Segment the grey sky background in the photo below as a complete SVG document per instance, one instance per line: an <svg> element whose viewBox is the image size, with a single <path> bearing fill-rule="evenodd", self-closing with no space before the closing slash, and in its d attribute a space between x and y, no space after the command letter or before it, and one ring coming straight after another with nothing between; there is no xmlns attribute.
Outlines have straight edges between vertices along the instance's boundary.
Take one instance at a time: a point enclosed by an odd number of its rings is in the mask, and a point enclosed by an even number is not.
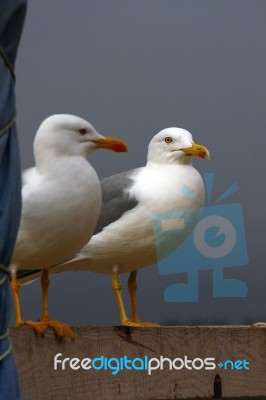
<svg viewBox="0 0 266 400"><path fill-rule="evenodd" d="M265 45L266 37L266 2L262 0L102 0L72 1L68 0L48 1L35 0L29 2L25 26L16 66L17 80L17 106L22 168L33 166L32 142L36 131L43 118L55 113L72 113L88 119L100 133L121 137L129 143L130 153L120 154L99 150L89 157L100 178L145 164L148 144L155 133L169 126L183 127L192 132L195 141L207 146L211 153L211 161L194 160L194 164L201 173L214 172L215 176L212 204L235 181L240 190L221 204L239 202L243 205L249 257L249 266L226 268L224 276L242 280L248 285L248 297L220 299L212 297L212 271L204 271L199 274L200 299L198 303L166 303L163 298L164 288L173 283L185 282L186 274L161 277L156 266L140 270L138 277L138 295L141 320L167 324L184 324L249 323L266 319L265 215L266 83L265 69L266 59ZM111 287L111 277L89 273L66 273L51 277L50 298L50 316L74 324L99 325L119 324L118 313ZM21 293L24 319L37 319L41 312L41 298L40 281L22 288ZM126 277L121 277L126 295Z"/></svg>

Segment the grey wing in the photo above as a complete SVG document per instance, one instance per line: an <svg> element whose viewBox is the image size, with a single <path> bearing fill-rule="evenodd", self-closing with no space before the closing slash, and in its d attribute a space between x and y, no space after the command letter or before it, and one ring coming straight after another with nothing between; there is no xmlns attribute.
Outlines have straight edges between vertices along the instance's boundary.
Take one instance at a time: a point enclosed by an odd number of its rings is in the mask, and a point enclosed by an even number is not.
<svg viewBox="0 0 266 400"><path fill-rule="evenodd" d="M134 181L133 176L142 168L139 168L114 175L110 177L105 178L101 181L102 195L102 205L100 215L95 229L94 234L96 234L102 231L104 227L105 227L119 219L125 212L132 209L138 205L137 199L129 197L128 193L128 189L133 185Z"/></svg>

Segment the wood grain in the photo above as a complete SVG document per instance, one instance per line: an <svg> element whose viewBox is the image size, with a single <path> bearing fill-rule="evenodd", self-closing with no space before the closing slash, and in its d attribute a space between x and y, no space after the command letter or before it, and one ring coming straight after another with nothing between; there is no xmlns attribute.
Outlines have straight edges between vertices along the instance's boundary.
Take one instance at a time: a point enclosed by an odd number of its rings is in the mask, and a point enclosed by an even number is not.
<svg viewBox="0 0 266 400"><path fill-rule="evenodd" d="M214 327L168 327L123 329L119 327L77 327L73 328L76 338L74 343L65 338L60 342L56 339L52 330L46 330L44 338L35 334L30 327L14 327L10 329L10 334L13 344L14 354L20 378L22 400L53 400L118 399L127 400L213 398L215 393L217 399L222 392L223 397L250 397L261 396L266 399L266 328L260 328L241 326ZM110 370L73 370L69 368L55 371L53 367L54 356L58 353L63 353L62 357L77 358L82 359L88 357L92 359L101 355L119 358L126 355L131 359L137 357L155 357L182 358L186 355L192 359L197 358L214 357L217 363L231 359L235 360L244 359L250 362L250 370L225 370L218 367L213 370L171 370L167 369L154 371L149 376L147 371L123 370L116 375L112 375ZM214 381L217 374L216 385L214 390Z"/></svg>

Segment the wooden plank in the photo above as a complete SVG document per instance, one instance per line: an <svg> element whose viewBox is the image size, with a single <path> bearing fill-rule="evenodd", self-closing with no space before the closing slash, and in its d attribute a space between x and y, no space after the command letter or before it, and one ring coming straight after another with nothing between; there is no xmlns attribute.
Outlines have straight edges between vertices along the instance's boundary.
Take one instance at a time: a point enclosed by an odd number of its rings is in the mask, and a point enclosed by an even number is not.
<svg viewBox="0 0 266 400"><path fill-rule="evenodd" d="M41 399L55 400L106 399L110 400L117 399L127 400L214 398L229 397L259 397L266 398L266 328L260 328L241 326L209 327L169 327L124 329L120 327L74 327L75 343L65 338L59 343L51 329L47 330L44 338L35 334L30 327L14 327L10 329L16 363L18 368L22 395L22 400ZM164 370L156 369L150 374L145 370L122 370L114 376L111 370L74 370L70 368L54 370L54 358L57 353L62 353L62 358L94 358L102 355L108 358L120 358L126 355L129 359L149 357L150 358L163 356L172 359L187 357L192 360L198 358L214 357L216 364L230 360L246 360L250 369L232 370L228 362L226 370L217 366L212 370L189 370L185 368L178 370L168 368L169 362L165 361ZM200 361L196 361L196 367L200 365ZM181 365L179 360L176 365Z"/></svg>

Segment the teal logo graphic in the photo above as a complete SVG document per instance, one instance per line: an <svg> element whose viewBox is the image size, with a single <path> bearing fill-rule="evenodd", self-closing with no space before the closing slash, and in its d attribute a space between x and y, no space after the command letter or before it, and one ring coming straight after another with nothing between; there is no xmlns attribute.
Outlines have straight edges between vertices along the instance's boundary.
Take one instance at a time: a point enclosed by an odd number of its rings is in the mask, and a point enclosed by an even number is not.
<svg viewBox="0 0 266 400"><path fill-rule="evenodd" d="M199 208L160 213L154 215L153 221L159 274L164 275L187 273L187 283L179 283L168 286L165 290L164 297L166 302L199 302L199 271L212 270L213 276L213 297L247 297L247 285L239 279L228 279L224 277L224 269L236 266L245 266L248 262L248 258L242 206L238 203L224 204L218 204L239 189L235 182L217 199L214 205L210 205L214 174L208 173L205 177L207 204L205 208L187 186L183 190L183 194L199 202Z"/></svg>

